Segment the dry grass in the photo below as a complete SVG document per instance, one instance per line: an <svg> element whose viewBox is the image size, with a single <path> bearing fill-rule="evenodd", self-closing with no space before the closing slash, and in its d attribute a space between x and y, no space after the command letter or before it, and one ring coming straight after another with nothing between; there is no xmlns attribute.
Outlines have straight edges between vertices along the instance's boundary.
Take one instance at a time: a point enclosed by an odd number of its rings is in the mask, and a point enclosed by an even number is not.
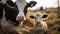
<svg viewBox="0 0 60 34"><path fill-rule="evenodd" d="M50 13L44 12L40 12L43 14L47 14L48 16L48 18L44 19L43 20L48 24L49 30L50 31L45 31L49 34L60 34L60 18L57 18L57 13L55 12L48 12ZM39 26L37 27L33 27L34 19L29 18L30 15L33 15L37 12L28 12L27 17L26 16L27 20L25 22L24 20L23 27L17 27L18 32L21 34L37 34L35 33L39 34L41 33L38 33L42 31L43 32L40 27ZM1 30L1 32L2 32L2 31ZM43 33L43 34L44 34L45 33Z"/></svg>
<svg viewBox="0 0 60 34"><path fill-rule="evenodd" d="M60 33L60 18L57 18L57 13L55 12L48 12L50 13L45 12L41 12L43 15L46 14L48 15L48 18L44 19L43 20L48 24L49 30L48 34L60 34L59 31ZM28 12L28 16L33 15L36 13L34 12ZM33 23L34 20L32 19L30 20L28 21L31 21ZM37 26L36 28L38 29Z"/></svg>

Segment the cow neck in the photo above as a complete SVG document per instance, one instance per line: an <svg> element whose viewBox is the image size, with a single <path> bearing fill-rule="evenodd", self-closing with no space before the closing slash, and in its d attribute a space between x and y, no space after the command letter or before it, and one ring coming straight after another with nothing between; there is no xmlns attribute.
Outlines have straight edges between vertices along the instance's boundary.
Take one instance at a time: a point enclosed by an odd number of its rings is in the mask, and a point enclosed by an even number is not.
<svg viewBox="0 0 60 34"><path fill-rule="evenodd" d="M14 8L14 3L11 1L6 1L6 5L10 8Z"/></svg>

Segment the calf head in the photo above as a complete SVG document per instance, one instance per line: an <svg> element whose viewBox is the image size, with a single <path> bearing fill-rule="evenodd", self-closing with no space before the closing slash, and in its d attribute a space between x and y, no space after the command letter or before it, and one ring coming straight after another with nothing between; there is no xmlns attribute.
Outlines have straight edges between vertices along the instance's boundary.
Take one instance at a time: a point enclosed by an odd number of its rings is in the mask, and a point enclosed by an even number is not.
<svg viewBox="0 0 60 34"><path fill-rule="evenodd" d="M47 15L42 15L41 13L37 13L33 16L34 15L28 16L32 19L33 19L37 20L35 21L38 22L42 21L42 18L47 18L49 16Z"/></svg>

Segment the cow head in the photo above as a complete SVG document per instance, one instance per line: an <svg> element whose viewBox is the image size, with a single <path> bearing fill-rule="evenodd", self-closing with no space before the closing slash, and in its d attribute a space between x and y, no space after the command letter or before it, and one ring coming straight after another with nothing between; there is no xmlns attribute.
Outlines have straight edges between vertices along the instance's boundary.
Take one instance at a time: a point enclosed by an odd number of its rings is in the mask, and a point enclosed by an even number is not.
<svg viewBox="0 0 60 34"><path fill-rule="evenodd" d="M8 11L5 11L5 16L7 19L16 20L16 21L22 21L27 19L25 19L25 15L24 15L24 8L26 7L26 9L25 9L27 11L27 9L28 7L32 7L36 5L36 2L35 1L30 1L30 3L26 3L26 1L25 0L17 0L17 2L13 0L7 0L6 2L7 2L7 4L8 6L6 7L6 10L8 10ZM28 6L28 7L25 6ZM17 10L17 9L19 9ZM27 5L28 4L28 5ZM17 5L17 6L16 5ZM11 16L12 16L12 17Z"/></svg>
<svg viewBox="0 0 60 34"><path fill-rule="evenodd" d="M31 1L28 4L26 2L21 2L21 4L19 5L17 0L17 4L19 9L19 14L17 16L16 20L20 21L20 20L27 20L25 19L25 14L27 12L28 7L32 7L35 6L37 2L34 1ZM23 0L22 0L23 1ZM20 6L21 6L21 7ZM20 8L19 7L20 7Z"/></svg>

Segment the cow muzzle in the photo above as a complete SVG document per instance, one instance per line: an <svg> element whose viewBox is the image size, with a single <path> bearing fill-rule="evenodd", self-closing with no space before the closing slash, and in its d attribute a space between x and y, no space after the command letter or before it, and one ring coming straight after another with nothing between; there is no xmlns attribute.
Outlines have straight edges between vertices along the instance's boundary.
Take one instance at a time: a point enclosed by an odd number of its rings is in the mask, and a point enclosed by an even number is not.
<svg viewBox="0 0 60 34"><path fill-rule="evenodd" d="M24 16L18 16L17 22L18 21L23 21L24 20Z"/></svg>

